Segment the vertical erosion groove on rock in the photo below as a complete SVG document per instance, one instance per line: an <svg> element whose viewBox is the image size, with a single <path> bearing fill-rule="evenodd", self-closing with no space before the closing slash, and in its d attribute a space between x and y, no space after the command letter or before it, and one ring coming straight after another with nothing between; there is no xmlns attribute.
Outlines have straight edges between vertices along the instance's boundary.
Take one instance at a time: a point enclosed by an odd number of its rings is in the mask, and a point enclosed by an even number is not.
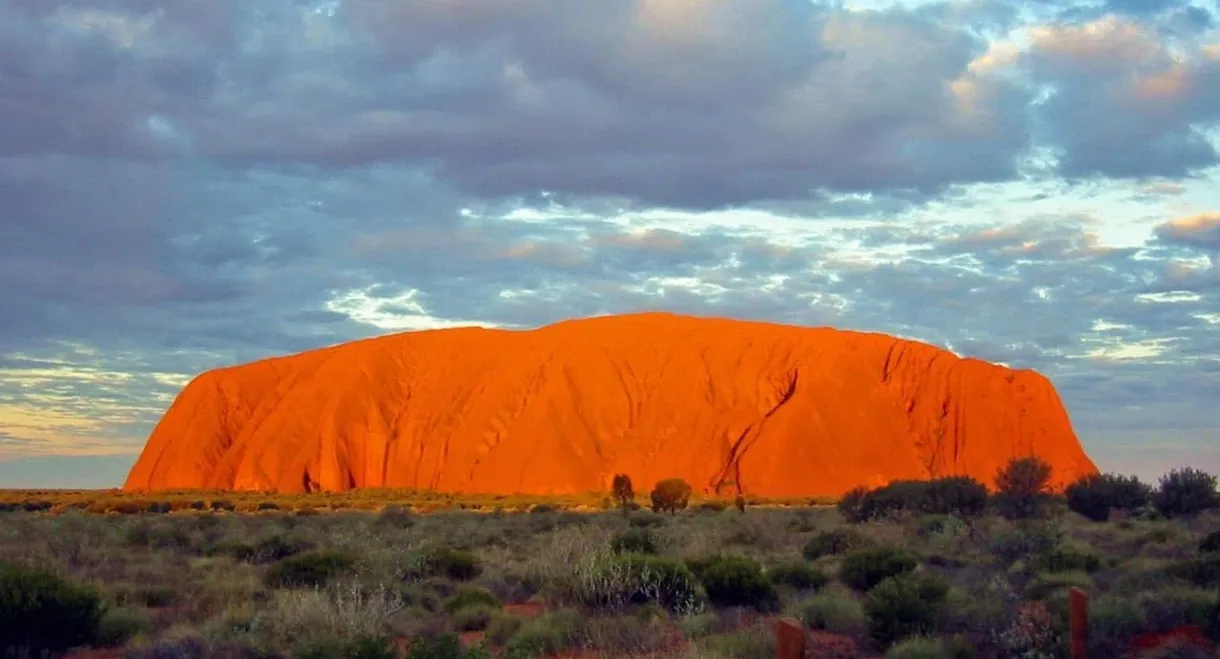
<svg viewBox="0 0 1220 659"><path fill-rule="evenodd" d="M838 495L857 485L874 486L896 479L969 474L989 484L1008 459L1035 454L1050 462L1060 484L1096 470L1075 435L1052 383L1033 371L1017 371L885 335L658 313L574 319L526 332L463 328L397 334L207 372L194 379L180 394L155 429L124 487L128 490L195 489L274 490L292 492L381 487L484 493L568 494L608 490L614 474L628 474L637 484L682 477L699 492L777 497Z"/></svg>

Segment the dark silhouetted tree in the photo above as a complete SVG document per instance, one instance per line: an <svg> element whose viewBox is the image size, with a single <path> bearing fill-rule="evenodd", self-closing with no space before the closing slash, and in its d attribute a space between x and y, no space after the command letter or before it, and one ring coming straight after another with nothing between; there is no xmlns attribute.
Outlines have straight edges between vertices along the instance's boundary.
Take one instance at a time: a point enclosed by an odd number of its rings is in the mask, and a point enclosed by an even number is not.
<svg viewBox="0 0 1220 659"><path fill-rule="evenodd" d="M672 514L687 507L693 488L681 478L672 478L658 482L652 491L650 496L654 512L663 512L667 511Z"/></svg>
<svg viewBox="0 0 1220 659"><path fill-rule="evenodd" d="M613 479L612 489L614 498L618 501L621 508L626 511L630 508L635 496L633 485L630 477L625 474L616 474Z"/></svg>

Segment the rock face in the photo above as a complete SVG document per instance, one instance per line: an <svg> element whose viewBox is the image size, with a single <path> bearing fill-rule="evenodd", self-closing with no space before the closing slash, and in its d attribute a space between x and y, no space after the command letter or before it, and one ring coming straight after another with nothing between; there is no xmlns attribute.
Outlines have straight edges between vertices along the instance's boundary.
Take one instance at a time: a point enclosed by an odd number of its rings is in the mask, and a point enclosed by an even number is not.
<svg viewBox="0 0 1220 659"><path fill-rule="evenodd" d="M527 332L468 328L402 333L206 372L186 386L157 426L127 480L124 490L219 489L295 492L384 487L479 493L566 494L608 490L615 473L627 473L642 492L664 477L683 477L699 492L773 497L838 495L857 485L876 486L894 479L969 474L991 485L997 469L1014 456L1038 455L1053 465L1057 483L1097 470L1082 449L1053 385L1038 373L1012 370L886 335L720 319L648 313L567 321Z"/></svg>

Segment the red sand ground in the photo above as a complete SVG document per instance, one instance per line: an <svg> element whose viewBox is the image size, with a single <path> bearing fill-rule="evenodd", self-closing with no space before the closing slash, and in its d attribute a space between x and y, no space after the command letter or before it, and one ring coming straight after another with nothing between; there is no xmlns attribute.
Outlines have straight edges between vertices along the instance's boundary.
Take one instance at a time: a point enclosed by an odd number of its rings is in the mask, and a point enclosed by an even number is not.
<svg viewBox="0 0 1220 659"><path fill-rule="evenodd" d="M125 490L220 489L294 492L384 487L471 493L571 494L608 490L615 473L627 473L641 490L664 478L681 477L706 494L743 492L761 497L836 496L857 485L875 486L892 480L965 473L991 484L996 470L1014 456L1038 455L1052 463L1058 484L1097 470L1080 445L1053 385L1039 374L959 357L932 346L883 335L722 319L647 313L569 321L526 332L468 328L402 333L204 373L187 385L157 426L125 484Z"/></svg>

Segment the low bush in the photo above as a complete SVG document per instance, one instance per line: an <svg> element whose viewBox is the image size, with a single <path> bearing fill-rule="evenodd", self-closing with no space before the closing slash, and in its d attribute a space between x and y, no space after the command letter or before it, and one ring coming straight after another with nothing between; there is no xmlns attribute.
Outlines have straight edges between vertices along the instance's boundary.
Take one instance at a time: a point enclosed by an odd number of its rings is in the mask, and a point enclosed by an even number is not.
<svg viewBox="0 0 1220 659"><path fill-rule="evenodd" d="M933 631L948 593L948 586L938 578L925 575L902 574L885 579L869 591L863 604L868 632L871 638L883 647L887 647L898 641L911 636L926 635Z"/></svg>
<svg viewBox="0 0 1220 659"><path fill-rule="evenodd" d="M947 638L938 638L923 636L914 636L898 642L886 652L883 659L973 659L975 655L974 646L966 639L959 635Z"/></svg>
<svg viewBox="0 0 1220 659"><path fill-rule="evenodd" d="M801 554L808 560L812 561L825 556L841 554L870 545L871 541L864 535L850 528L839 527L829 531L822 532L812 537L805 545Z"/></svg>
<svg viewBox="0 0 1220 659"><path fill-rule="evenodd" d="M776 656L776 641L774 635L769 630L759 627L751 627L746 629L729 633L715 634L710 635L701 640L698 645L702 651L701 656L708 656L720 659L770 659Z"/></svg>
<svg viewBox="0 0 1220 659"><path fill-rule="evenodd" d="M702 585L710 602L720 606L747 606L762 611L772 611L778 606L778 597L772 584L757 561L747 557L718 555L700 559L687 561L687 566Z"/></svg>
<svg viewBox="0 0 1220 659"><path fill-rule="evenodd" d="M702 599L696 577L686 565L672 558L630 553L619 555L598 556L576 567L566 584L567 596L571 601L590 608L618 610L630 604L656 603L668 610L688 612L697 608Z"/></svg>
<svg viewBox="0 0 1220 659"><path fill-rule="evenodd" d="M624 553L631 552L645 554L658 554L658 546L655 536L647 528L630 528L613 536L610 545L612 550L617 553Z"/></svg>
<svg viewBox="0 0 1220 659"><path fill-rule="evenodd" d="M1131 512L1146 506L1151 501L1152 489L1134 476L1125 476L1114 474L1089 474L1070 484L1064 492L1067 504L1069 509L1091 520L1100 522L1108 520L1112 510L1118 510Z"/></svg>
<svg viewBox="0 0 1220 659"><path fill-rule="evenodd" d="M503 656L513 658L552 656L559 654L571 647L578 641L580 617L569 611L554 611L525 622L505 645Z"/></svg>
<svg viewBox="0 0 1220 659"><path fill-rule="evenodd" d="M1088 611L1089 623L1088 646L1089 656L1100 657L1121 657L1129 650L1132 638L1144 630L1146 622L1143 611L1138 602L1131 598L1108 596L1104 595L1091 600Z"/></svg>
<svg viewBox="0 0 1220 659"><path fill-rule="evenodd" d="M47 653L58 653L93 641L105 608L100 594L92 588L66 579L52 571L0 560L0 653L28 654L34 657Z"/></svg>
<svg viewBox="0 0 1220 659"><path fill-rule="evenodd" d="M1220 495L1217 491L1217 477L1205 472L1191 468L1185 468L1171 471L1160 479L1158 488L1151 499L1156 510L1166 518L1196 515L1201 512L1220 508Z"/></svg>
<svg viewBox="0 0 1220 659"><path fill-rule="evenodd" d="M841 588L829 588L812 597L797 604L795 608L797 617L810 629L821 630L833 633L853 636L865 630L865 615L861 604L851 592Z"/></svg>
<svg viewBox="0 0 1220 659"><path fill-rule="evenodd" d="M868 591L885 579L915 570L919 562L916 556L903 549L894 547L871 547L854 551L844 557L839 569L839 579L848 586L859 591Z"/></svg>
<svg viewBox="0 0 1220 659"><path fill-rule="evenodd" d="M116 608L106 610L99 620L93 641L94 645L101 647L119 647L138 635L150 632L153 628L152 620L145 610L131 608Z"/></svg>
<svg viewBox="0 0 1220 659"><path fill-rule="evenodd" d="M1168 566L1167 571L1170 576L1187 580L1198 586L1208 588L1220 588L1220 552L1212 552L1194 558L1178 561Z"/></svg>
<svg viewBox="0 0 1220 659"><path fill-rule="evenodd" d="M1220 552L1220 529L1207 535L1199 544L1197 548L1198 553L1203 554L1216 552Z"/></svg>
<svg viewBox="0 0 1220 659"><path fill-rule="evenodd" d="M418 553L404 575L405 580L416 581L429 577L442 576L458 581L467 581L475 578L483 571L478 557L469 552L448 547L433 547Z"/></svg>
<svg viewBox="0 0 1220 659"><path fill-rule="evenodd" d="M316 550L292 556L270 566L264 576L264 583L270 588L315 588L324 587L330 579L351 570L355 564L355 559L345 552L334 550Z"/></svg>
<svg viewBox="0 0 1220 659"><path fill-rule="evenodd" d="M1090 552L1062 546L1047 552L1037 555L1032 562L1032 567L1038 570L1051 572L1082 571L1088 573L1095 572L1101 568L1101 558Z"/></svg>
<svg viewBox="0 0 1220 659"><path fill-rule="evenodd" d="M297 648L292 653L293 659L397 659L397 652L390 638L371 635L362 635L352 639L343 639L331 637ZM424 654L429 659L448 659L449 655ZM454 659L462 656L457 654ZM411 656L410 649L407 656Z"/></svg>
<svg viewBox="0 0 1220 659"><path fill-rule="evenodd" d="M445 612L452 613L473 606L481 606L493 609L500 609L502 605L501 601L489 590L485 588L468 586L463 586L458 588L454 594L445 601L442 607Z"/></svg>
<svg viewBox="0 0 1220 659"><path fill-rule="evenodd" d="M418 635L410 639L403 659L490 659L491 655L484 646L478 644L468 647L463 646L458 637L452 634L441 634L433 637L422 635ZM371 653L367 656L360 656L340 655L340 659L392 659L396 656L391 645L390 649L391 655L385 656ZM533 655L514 655L518 656L535 656Z"/></svg>
<svg viewBox="0 0 1220 659"><path fill-rule="evenodd" d="M826 574L814 567L804 563L794 562L787 562L774 566L767 570L767 575L773 584L791 587L800 590L815 590L823 587L829 582L829 578Z"/></svg>
<svg viewBox="0 0 1220 659"><path fill-rule="evenodd" d="M394 528L408 528L414 525L415 521L414 517L409 508L397 505L390 505L382 509L378 514L376 519L376 523L382 526Z"/></svg>

